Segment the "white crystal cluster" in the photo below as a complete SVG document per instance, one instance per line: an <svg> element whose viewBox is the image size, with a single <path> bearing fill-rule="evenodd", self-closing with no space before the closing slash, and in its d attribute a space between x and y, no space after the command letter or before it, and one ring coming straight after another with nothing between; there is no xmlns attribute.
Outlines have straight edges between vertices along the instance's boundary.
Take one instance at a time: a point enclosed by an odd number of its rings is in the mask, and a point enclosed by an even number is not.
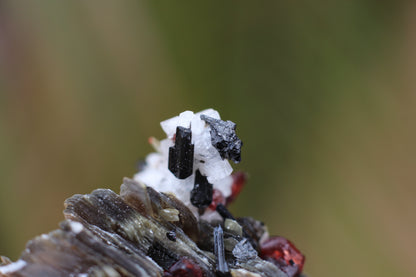
<svg viewBox="0 0 416 277"><path fill-rule="evenodd" d="M171 193L183 202L198 216L197 209L190 203L190 193L194 186L195 173L198 169L202 175L206 176L209 183L213 184L213 188L219 190L225 198L231 194L231 186L233 181L231 175L233 170L228 160L222 159L219 152L211 143L210 126L204 121L199 116L204 115L217 119L221 119L219 114L216 110L208 109L197 113L190 111L186 111L177 116L161 122L161 126L167 136L167 138L158 142L152 141L157 152L149 154L146 159L146 164L143 169L134 176L134 179L143 183L151 187L160 192ZM192 136L192 142L194 145L194 153L193 174L185 179L179 179L173 175L168 168L169 148L174 145L174 136L178 125L187 128L191 128ZM218 213L207 211L204 216L208 219Z"/></svg>

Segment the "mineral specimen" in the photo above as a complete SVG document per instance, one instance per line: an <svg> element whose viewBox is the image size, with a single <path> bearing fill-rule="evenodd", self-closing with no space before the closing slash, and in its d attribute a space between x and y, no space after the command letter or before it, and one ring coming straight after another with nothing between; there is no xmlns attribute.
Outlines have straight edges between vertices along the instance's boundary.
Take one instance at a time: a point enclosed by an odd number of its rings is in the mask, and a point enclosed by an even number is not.
<svg viewBox="0 0 416 277"><path fill-rule="evenodd" d="M167 238L172 241L176 241L176 233L173 229L172 231L168 231L166 234Z"/></svg>
<svg viewBox="0 0 416 277"><path fill-rule="evenodd" d="M169 169L176 177L180 179L184 179L188 177L192 174L193 168L194 150L194 146L191 142L192 134L190 128L185 128L178 125L176 132L175 141L175 145L169 148L169 161L168 165Z"/></svg>
<svg viewBox="0 0 416 277"><path fill-rule="evenodd" d="M232 215L224 205L219 203L218 205L217 203L216 209L219 214L225 219L223 220L227 219L230 219L235 220L234 216Z"/></svg>
<svg viewBox="0 0 416 277"><path fill-rule="evenodd" d="M266 226L261 222L249 217L235 218L225 207L232 202L240 192L245 181L245 176L242 172L231 175L232 169L225 158L239 162L241 143L235 134L235 123L221 121L219 115L215 110L206 110L199 113L185 112L160 124L169 138L159 142L155 139L150 140L157 152L148 156L142 170L133 179L125 178L118 194L108 189L98 189L87 195L75 195L65 201L64 219L59 229L30 240L18 261L12 263L8 258L0 256L0 277L51 277L59 276L82 277L90 276L111 277L125 276L204 277L224 276L241 277L291 277L300 276L305 258L291 242L281 237L269 237Z"/></svg>
<svg viewBox="0 0 416 277"><path fill-rule="evenodd" d="M214 229L214 251L216 258L216 271L218 275L226 277L226 276L230 276L230 273L227 262L226 263L225 256L223 231L220 225Z"/></svg>
<svg viewBox="0 0 416 277"><path fill-rule="evenodd" d="M210 117L205 115L201 115L201 119L207 122L211 127L211 142L219 152L222 158L230 159L237 163L241 162L241 150L242 142L237 136L235 132L236 124L230 121L224 121Z"/></svg>
<svg viewBox="0 0 416 277"><path fill-rule="evenodd" d="M232 174L233 182L231 188L231 194L227 197L226 202L228 204L229 204L234 201L234 199L238 196L242 189L246 181L246 174L243 172L236 172Z"/></svg>
<svg viewBox="0 0 416 277"><path fill-rule="evenodd" d="M169 268L169 270L164 272L164 277L203 277L203 272L200 267L189 259L184 257L185 258L182 258Z"/></svg>
<svg viewBox="0 0 416 277"><path fill-rule="evenodd" d="M208 183L213 185L213 190L217 190L225 198L231 195L231 188L233 183L232 168L228 160L222 158L219 151L211 144L211 129L210 125L200 118L202 114L215 119L220 119L218 112L210 109L196 113L189 111L184 112L177 116L161 122L162 129L166 132L167 138L157 142L154 138L150 141L157 151L148 155L143 169L134 176L134 179L151 187L158 191L173 194L186 205L187 205L197 218L200 216L200 207L191 203L191 192L195 184L196 173L198 170L201 175L206 177ZM177 151L189 143L193 144L192 174L184 179L177 178L175 166L170 163L180 157L171 156L173 152ZM214 209L207 209L202 216L207 219L222 219ZM179 137L186 137L186 144L182 138L182 142L178 142ZM187 175L181 175L182 178Z"/></svg>
<svg viewBox="0 0 416 277"><path fill-rule="evenodd" d="M258 254L257 252L252 246L247 239L243 239L237 244L235 246L232 251L232 253L237 260L237 262L245 262L250 260L256 258Z"/></svg>
<svg viewBox="0 0 416 277"><path fill-rule="evenodd" d="M261 244L261 250L260 254L263 259L270 261L279 267L290 276L295 276L301 272L303 267L304 261L304 257L298 249L288 240L282 237L270 237Z"/></svg>
<svg viewBox="0 0 416 277"><path fill-rule="evenodd" d="M213 195L213 185L208 182L206 177L201 174L199 170L197 170L196 173L195 178L194 187L191 192L191 197L190 199L192 204L196 207L200 208L204 208L208 206L212 203Z"/></svg>
<svg viewBox="0 0 416 277"><path fill-rule="evenodd" d="M225 218L224 225L225 229L239 236L242 236L243 234L242 228L237 221L236 221L232 219L227 218L226 220Z"/></svg>

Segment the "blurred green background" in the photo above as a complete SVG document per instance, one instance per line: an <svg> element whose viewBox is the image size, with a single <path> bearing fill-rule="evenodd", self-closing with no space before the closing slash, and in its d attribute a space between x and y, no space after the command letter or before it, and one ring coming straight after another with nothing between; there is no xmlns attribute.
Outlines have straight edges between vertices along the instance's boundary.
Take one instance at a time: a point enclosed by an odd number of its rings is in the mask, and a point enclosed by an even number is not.
<svg viewBox="0 0 416 277"><path fill-rule="evenodd" d="M416 220L414 213L416 206L416 131L415 127L416 5L411 1L325 0L276 1L16 1L0 1L0 254L16 259L30 238L57 228L58 222L62 220L63 201L75 193L87 193L98 187L111 188L117 192L123 176L133 176L137 162L153 149L146 143L149 136L164 137L158 123L187 109L197 111L210 107L219 110L223 118L236 122L238 134L244 142L243 161L235 168L249 172L249 183L231 210L238 216L251 215L267 223L271 233L289 237L307 256L305 271L312 276L416 276L414 259Z"/></svg>

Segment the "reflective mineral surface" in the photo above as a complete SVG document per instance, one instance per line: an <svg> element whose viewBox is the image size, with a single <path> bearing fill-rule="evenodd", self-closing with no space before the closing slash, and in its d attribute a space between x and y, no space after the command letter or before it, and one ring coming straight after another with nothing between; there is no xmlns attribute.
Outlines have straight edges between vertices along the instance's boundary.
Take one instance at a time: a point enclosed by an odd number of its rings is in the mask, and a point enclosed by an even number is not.
<svg viewBox="0 0 416 277"><path fill-rule="evenodd" d="M220 226L222 230L224 249L224 258L228 270L228 276L277 276L281 277L294 276L285 272L278 262L266 261L257 255L261 252L259 239L265 231L264 225L251 218L241 218L232 223L198 221L188 207L172 195L161 193L125 177L119 194L107 189L98 189L87 195L75 195L65 201L64 219L59 229L35 238L28 243L19 260L13 263L2 257L3 266L0 266L0 276L55 276L112 276L219 276L217 259L215 252L214 229ZM177 216L166 215L166 210L175 211ZM245 234L238 231L239 221ZM270 252L269 245L266 253ZM253 227L248 229L247 225Z"/></svg>
<svg viewBox="0 0 416 277"><path fill-rule="evenodd" d="M227 160L231 160L236 163L241 161L241 141L235 133L236 126L233 122L221 120L218 111L210 109L194 114L190 110L160 123L168 138L159 142L155 139L150 140L157 152L149 154L142 170L132 179L125 178L118 194L108 189L98 189L87 195L75 195L65 201L64 219L59 229L36 238L29 242L19 260L14 263L4 257L0 257L0 276L40 277L71 276L69 277L168 276L200 277L205 276L295 277L301 274L305 257L290 241L282 237L270 237L264 224L250 217L236 218L228 211L227 206L234 201L243 188L246 177L244 173L238 172L232 174L232 168Z"/></svg>

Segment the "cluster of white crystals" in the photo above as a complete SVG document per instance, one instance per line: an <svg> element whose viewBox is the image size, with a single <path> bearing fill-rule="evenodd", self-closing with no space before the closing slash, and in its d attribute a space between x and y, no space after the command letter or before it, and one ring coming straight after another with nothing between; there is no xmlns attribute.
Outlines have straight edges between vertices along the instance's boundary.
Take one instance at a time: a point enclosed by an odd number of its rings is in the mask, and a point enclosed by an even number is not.
<svg viewBox="0 0 416 277"><path fill-rule="evenodd" d="M168 138L153 143L157 152L149 154L146 159L146 164L143 169L134 176L135 180L143 183L151 187L160 192L171 193L183 202L198 216L197 208L192 205L190 201L190 193L194 186L195 173L198 169L202 175L207 177L208 182L212 184L214 189L220 190L224 197L228 197L231 193L232 179L231 174L233 170L228 160L222 159L219 152L211 143L210 126L199 116L204 115L212 118L221 119L219 114L216 110L208 109L197 113L190 111L186 111L175 117L161 122L161 126ZM174 146L174 137L177 126L190 128L192 133L192 142L194 145L194 153L193 174L185 179L179 179L168 169L169 151L169 147ZM204 216L207 219L216 218L216 212L207 211Z"/></svg>

